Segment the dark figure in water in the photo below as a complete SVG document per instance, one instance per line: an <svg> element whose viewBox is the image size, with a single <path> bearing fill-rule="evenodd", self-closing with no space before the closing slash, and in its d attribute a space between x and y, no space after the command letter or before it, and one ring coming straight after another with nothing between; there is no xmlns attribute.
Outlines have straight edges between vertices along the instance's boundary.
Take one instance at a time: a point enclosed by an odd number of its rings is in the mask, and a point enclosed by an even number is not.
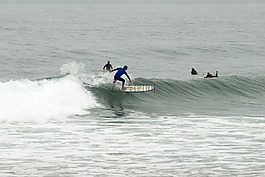
<svg viewBox="0 0 265 177"><path fill-rule="evenodd" d="M191 74L192 75L198 75L197 71L193 68L192 67Z"/></svg>
<svg viewBox="0 0 265 177"><path fill-rule="evenodd" d="M110 61L106 62L108 63L102 68L105 69L106 67L106 70L111 71L113 68L111 64L110 65Z"/></svg>
<svg viewBox="0 0 265 177"><path fill-rule="evenodd" d="M218 77L218 71L216 71L216 75L212 75L211 73L207 72L207 74L205 78L209 78Z"/></svg>

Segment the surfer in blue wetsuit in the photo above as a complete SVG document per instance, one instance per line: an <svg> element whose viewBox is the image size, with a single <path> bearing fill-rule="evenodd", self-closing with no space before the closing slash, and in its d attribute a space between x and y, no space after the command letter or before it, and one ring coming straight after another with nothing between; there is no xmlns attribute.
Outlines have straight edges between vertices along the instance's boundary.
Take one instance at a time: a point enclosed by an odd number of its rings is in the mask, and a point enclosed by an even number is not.
<svg viewBox="0 0 265 177"><path fill-rule="evenodd" d="M106 70L111 71L113 68L111 64L110 65L110 61L106 62L108 63L102 68L105 69L106 67Z"/></svg>
<svg viewBox="0 0 265 177"><path fill-rule="evenodd" d="M126 71L128 68L128 66L126 65L122 68L115 68L115 69L110 71L110 72L117 71L115 75L114 76L114 81L113 83L115 84L117 80L122 81L122 88L124 91L124 87L125 81L123 78L120 77L124 74L125 74L131 83L131 80L129 76Z"/></svg>

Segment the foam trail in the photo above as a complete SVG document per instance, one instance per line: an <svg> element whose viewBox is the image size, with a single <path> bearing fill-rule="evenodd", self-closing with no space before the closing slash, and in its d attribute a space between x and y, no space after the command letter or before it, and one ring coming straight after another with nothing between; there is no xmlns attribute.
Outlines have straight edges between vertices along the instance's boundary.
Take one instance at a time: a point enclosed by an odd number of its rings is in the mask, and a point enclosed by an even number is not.
<svg viewBox="0 0 265 177"><path fill-rule="evenodd" d="M69 74L68 76L58 79L35 81L25 80L11 81L3 83L0 83L0 121L9 122L27 122L25 121L44 122L50 119L59 119L67 117L78 114L89 114L88 109L92 108L98 105L94 98L92 94L84 88L80 80L75 77Z"/></svg>

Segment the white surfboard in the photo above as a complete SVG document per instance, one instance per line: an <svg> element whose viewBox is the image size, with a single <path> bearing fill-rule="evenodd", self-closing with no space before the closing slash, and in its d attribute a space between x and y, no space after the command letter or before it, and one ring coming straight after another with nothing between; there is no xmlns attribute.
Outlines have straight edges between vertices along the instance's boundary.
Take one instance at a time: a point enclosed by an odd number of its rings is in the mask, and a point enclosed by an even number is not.
<svg viewBox="0 0 265 177"><path fill-rule="evenodd" d="M131 86L125 86L123 91L129 93L134 93L147 92L154 91L154 86L150 85L133 85Z"/></svg>

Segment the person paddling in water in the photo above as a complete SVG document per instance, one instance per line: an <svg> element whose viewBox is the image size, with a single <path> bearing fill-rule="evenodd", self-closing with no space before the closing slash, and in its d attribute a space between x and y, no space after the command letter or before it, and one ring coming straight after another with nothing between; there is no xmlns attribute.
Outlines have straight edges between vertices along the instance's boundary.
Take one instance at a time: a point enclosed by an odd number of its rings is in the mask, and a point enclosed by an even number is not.
<svg viewBox="0 0 265 177"><path fill-rule="evenodd" d="M207 74L205 78L209 78L218 77L218 71L216 71L216 75L212 75L211 73L207 72Z"/></svg>
<svg viewBox="0 0 265 177"><path fill-rule="evenodd" d="M192 67L191 74L192 75L198 75L197 71L193 68Z"/></svg>
<svg viewBox="0 0 265 177"><path fill-rule="evenodd" d="M110 65L110 61L106 62L108 63L102 68L105 69L106 67L106 70L111 71L113 68L111 64Z"/></svg>
<svg viewBox="0 0 265 177"><path fill-rule="evenodd" d="M124 90L124 88L125 80L122 78L120 77L124 74L125 74L131 83L131 80L129 76L126 71L128 68L128 66L126 65L122 68L115 68L115 69L110 71L110 72L117 71L115 75L114 74L114 79L113 83L115 84L117 80L122 81L122 90Z"/></svg>

